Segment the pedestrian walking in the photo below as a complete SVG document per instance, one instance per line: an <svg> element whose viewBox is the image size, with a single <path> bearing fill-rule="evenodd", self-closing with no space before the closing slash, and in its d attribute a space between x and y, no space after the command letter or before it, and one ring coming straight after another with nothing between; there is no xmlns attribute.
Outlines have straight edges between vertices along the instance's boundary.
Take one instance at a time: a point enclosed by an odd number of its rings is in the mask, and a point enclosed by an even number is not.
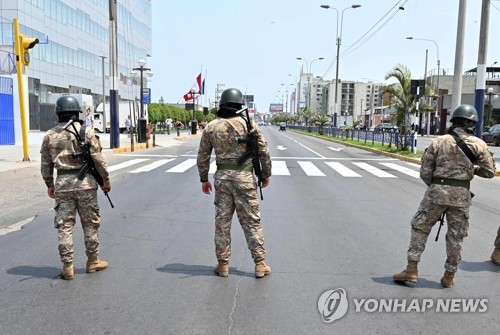
<svg viewBox="0 0 500 335"><path fill-rule="evenodd" d="M85 122L86 127L93 128L94 124L94 122L93 118L91 114L91 110L92 109L88 108L86 109Z"/></svg>
<svg viewBox="0 0 500 335"><path fill-rule="evenodd" d="M244 104L243 94L240 90L232 88L224 90L220 99L220 108L217 112L218 118L210 122L202 134L197 159L197 164L203 193L208 194L212 191L212 185L208 178L212 151L215 151L217 169L214 175L215 199L215 251L218 262L215 272L222 277L227 277L229 273L229 263L231 252L231 223L235 210L236 212L255 265L255 277L260 278L271 273L271 269L266 263L266 251L264 247L264 235L260 220L259 201L257 195L257 186L250 157L240 165L237 160L248 151L247 144L241 142L248 134L248 127L244 119L238 113ZM257 136L258 148L258 158L261 162L262 180L260 187L265 187L270 183L271 169L271 160L267 144L261 131L253 121L249 120Z"/></svg>
<svg viewBox="0 0 500 335"><path fill-rule="evenodd" d="M88 127L84 128L77 122L80 110L79 102L73 96L64 96L57 99L55 111L58 118L59 124L46 132L41 147L41 173L48 190L48 196L55 199L55 212L54 225L58 232L58 246L60 258L63 264L61 274L64 279L71 280L74 276L73 261L74 257L73 242L73 229L76 223L76 214L78 213L83 228L86 253L87 257L86 272L91 273L108 268L108 262L99 259L99 243L98 230L101 220L97 196L98 185L94 176L87 172L80 180L79 174L85 162L78 156L80 144L74 135L68 131L69 127L87 143L96 169L103 180L102 191L110 192L111 187L107 165L103 158L101 145L92 128ZM54 179L54 168L58 173Z"/></svg>
<svg viewBox="0 0 500 335"><path fill-rule="evenodd" d="M167 134L170 135L170 130L172 125L172 121L173 121L169 116L165 121L166 126Z"/></svg>
<svg viewBox="0 0 500 335"><path fill-rule="evenodd" d="M126 130L127 134L130 134L130 130L132 123L131 117L132 116L128 115L125 121Z"/></svg>
<svg viewBox="0 0 500 335"><path fill-rule="evenodd" d="M393 279L397 281L403 281L418 282L418 263L425 248L428 236L432 228L445 212L448 227L446 235L446 246L447 258L444 265L445 271L441 281L443 287L448 288L454 285L455 276L461 259L463 239L468 236L469 224L469 209L471 202L470 182L475 175L485 178L494 178L496 170L493 155L484 141L475 136L475 125L478 120L477 110L472 105L460 105L454 109L450 120L452 124L447 133L434 139L426 150L421 160L420 177L428 187L417 211L411 221L411 239L407 254L408 265L402 272L394 274Z"/></svg>
<svg viewBox="0 0 500 335"><path fill-rule="evenodd" d="M176 128L177 133L177 137L180 137L180 130L182 126L182 122L181 124L180 120L177 119L174 124Z"/></svg>

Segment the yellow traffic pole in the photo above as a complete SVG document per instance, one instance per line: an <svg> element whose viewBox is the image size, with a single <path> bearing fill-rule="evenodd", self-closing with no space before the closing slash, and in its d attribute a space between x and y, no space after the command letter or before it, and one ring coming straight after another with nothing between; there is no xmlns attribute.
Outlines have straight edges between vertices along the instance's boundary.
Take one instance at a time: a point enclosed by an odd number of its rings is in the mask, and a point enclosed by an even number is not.
<svg viewBox="0 0 500 335"><path fill-rule="evenodd" d="M23 70L23 65L21 62L21 52L23 52L20 39L19 24L17 18L13 19L15 38L16 67L17 78L18 84L18 91L20 106L21 125L23 146L23 161L30 161L29 154L28 145L27 122L25 112L25 107L23 78L22 74Z"/></svg>

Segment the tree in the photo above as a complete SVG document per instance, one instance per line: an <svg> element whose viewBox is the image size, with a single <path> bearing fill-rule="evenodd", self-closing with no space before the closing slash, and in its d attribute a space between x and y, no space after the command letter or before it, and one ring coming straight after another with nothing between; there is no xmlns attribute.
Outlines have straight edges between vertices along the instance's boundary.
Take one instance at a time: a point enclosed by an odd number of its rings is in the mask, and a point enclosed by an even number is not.
<svg viewBox="0 0 500 335"><path fill-rule="evenodd" d="M311 118L311 122L313 122L318 125L318 133L319 135L323 135L324 133L324 126L328 123L330 119L328 115L324 114L316 114Z"/></svg>
<svg viewBox="0 0 500 335"><path fill-rule="evenodd" d="M397 80L399 85L392 85L387 87L386 90L390 95L389 106L396 108L396 113L395 118L398 126L402 131L403 136L402 141L402 150L404 151L408 150L407 127L409 123L409 116L416 113L416 105L417 97L410 93L411 81L411 72L405 65L399 64L386 74L385 81L392 78Z"/></svg>

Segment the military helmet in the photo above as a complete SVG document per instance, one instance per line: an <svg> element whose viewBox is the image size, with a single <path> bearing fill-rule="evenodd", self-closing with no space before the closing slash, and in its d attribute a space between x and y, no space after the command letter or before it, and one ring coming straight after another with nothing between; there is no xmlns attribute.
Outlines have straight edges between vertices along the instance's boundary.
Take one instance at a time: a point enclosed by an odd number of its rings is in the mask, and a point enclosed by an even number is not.
<svg viewBox="0 0 500 335"><path fill-rule="evenodd" d="M231 88L224 90L222 94L220 99L219 104L221 107L226 106L237 104L238 105L244 105L245 103L242 92L239 90L235 88Z"/></svg>
<svg viewBox="0 0 500 335"><path fill-rule="evenodd" d="M65 114L74 114L78 116L81 110L78 100L74 97L72 96L66 95L57 99L56 103L55 112L58 116Z"/></svg>
<svg viewBox="0 0 500 335"><path fill-rule="evenodd" d="M462 104L464 105L460 105L453 110L452 115L450 121L452 122L456 119L460 119L458 118L469 120L475 122L479 121L478 120L478 114L474 106L470 105Z"/></svg>

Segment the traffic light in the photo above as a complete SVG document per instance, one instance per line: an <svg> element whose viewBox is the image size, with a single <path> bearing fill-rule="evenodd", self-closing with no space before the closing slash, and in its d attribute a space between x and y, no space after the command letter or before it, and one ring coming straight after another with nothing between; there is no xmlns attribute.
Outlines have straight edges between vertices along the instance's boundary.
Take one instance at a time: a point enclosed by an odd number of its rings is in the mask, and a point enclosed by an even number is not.
<svg viewBox="0 0 500 335"><path fill-rule="evenodd" d="M36 38L27 37L21 34L19 34L19 47L20 53L18 56L21 63L25 65L29 65L30 61L30 58L29 49L33 48L35 45L39 43L39 40Z"/></svg>

